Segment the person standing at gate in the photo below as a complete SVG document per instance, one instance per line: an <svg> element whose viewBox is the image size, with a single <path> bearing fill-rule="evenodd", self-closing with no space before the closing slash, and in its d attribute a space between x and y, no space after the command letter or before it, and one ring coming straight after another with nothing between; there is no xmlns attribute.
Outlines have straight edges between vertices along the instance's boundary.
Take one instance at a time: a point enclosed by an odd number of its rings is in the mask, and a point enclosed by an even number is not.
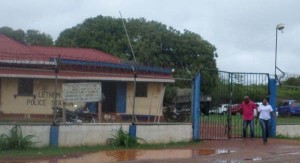
<svg viewBox="0 0 300 163"><path fill-rule="evenodd" d="M241 105L241 109L243 113L243 138L246 138L247 134L247 130L249 125L250 125L250 134L251 138L254 138L254 109L258 109L257 108L256 104L252 101L250 100L249 96L245 96Z"/></svg>
<svg viewBox="0 0 300 163"><path fill-rule="evenodd" d="M268 133L269 127L268 122L269 124L269 119L271 119L271 113L273 110L271 106L270 104L269 106L267 99L265 98L263 98L262 105L261 104L258 108L259 117L259 121L261 126L262 132L263 143L265 144L267 143L267 139L269 134Z"/></svg>

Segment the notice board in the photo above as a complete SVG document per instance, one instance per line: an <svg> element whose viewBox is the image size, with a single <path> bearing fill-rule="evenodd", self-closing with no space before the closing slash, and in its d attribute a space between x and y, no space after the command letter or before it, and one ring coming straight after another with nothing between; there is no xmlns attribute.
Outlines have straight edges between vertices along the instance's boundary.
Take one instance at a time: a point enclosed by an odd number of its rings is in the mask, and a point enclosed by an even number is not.
<svg viewBox="0 0 300 163"><path fill-rule="evenodd" d="M62 93L63 101L66 102L74 103L77 102L95 102L100 101L102 95L101 84L100 82L92 82L90 83L64 83L62 86Z"/></svg>

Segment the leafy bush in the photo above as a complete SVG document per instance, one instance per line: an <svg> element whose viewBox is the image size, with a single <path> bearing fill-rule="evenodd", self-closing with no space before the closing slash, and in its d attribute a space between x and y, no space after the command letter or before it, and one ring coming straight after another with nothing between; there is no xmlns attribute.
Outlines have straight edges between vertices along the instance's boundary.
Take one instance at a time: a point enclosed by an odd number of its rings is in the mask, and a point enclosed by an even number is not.
<svg viewBox="0 0 300 163"><path fill-rule="evenodd" d="M142 140L142 139L130 136L128 132L124 131L122 127L120 127L120 128L114 136L113 134L113 138L109 138L108 140L108 144L109 144L115 147L126 147L126 148L130 147L134 147L140 145L140 142L139 144L138 140Z"/></svg>
<svg viewBox="0 0 300 163"><path fill-rule="evenodd" d="M20 126L18 125L16 125L10 130L8 135L6 134L1 134L0 137L0 150L20 149L25 149L31 147L36 143L31 140L31 139L36 136L32 135L28 135L24 137L22 133L22 130Z"/></svg>

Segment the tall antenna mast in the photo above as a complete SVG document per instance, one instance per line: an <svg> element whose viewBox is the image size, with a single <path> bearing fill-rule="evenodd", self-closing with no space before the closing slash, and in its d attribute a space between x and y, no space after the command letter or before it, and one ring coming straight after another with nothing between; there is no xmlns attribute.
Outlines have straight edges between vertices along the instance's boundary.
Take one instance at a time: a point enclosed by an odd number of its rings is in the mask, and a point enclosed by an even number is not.
<svg viewBox="0 0 300 163"><path fill-rule="evenodd" d="M136 60L134 52L132 47L131 42L129 38L128 34L124 21L122 17L121 11L119 11L123 26L126 33L126 34L130 48L134 59L135 64L136 62Z"/></svg>
<svg viewBox="0 0 300 163"><path fill-rule="evenodd" d="M137 120L135 114L135 106L136 90L136 80L137 76L134 65L132 65L132 69L134 73L133 89L133 94L132 109L132 124L136 124L135 123ZM123 24L124 30L125 30L129 45L131 49L132 54L134 59L135 64L136 62L136 60L134 52L129 38L126 27L124 21L122 17L121 11L119 11L121 19Z"/></svg>

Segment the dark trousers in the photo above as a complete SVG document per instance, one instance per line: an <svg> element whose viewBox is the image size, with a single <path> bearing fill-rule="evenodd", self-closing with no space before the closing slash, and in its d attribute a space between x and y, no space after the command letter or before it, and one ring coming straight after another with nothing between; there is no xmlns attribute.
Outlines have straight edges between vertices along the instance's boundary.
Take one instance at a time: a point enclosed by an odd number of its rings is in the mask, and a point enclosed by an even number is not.
<svg viewBox="0 0 300 163"><path fill-rule="evenodd" d="M247 130L249 124L250 126L250 134L251 138L254 138L254 120L244 120L243 123L243 137L246 138L247 134Z"/></svg>
<svg viewBox="0 0 300 163"><path fill-rule="evenodd" d="M268 135L269 137L268 128L269 130L268 125L268 121L270 120L266 120L260 119L259 120L262 131L262 135L263 141L265 144L267 141Z"/></svg>

